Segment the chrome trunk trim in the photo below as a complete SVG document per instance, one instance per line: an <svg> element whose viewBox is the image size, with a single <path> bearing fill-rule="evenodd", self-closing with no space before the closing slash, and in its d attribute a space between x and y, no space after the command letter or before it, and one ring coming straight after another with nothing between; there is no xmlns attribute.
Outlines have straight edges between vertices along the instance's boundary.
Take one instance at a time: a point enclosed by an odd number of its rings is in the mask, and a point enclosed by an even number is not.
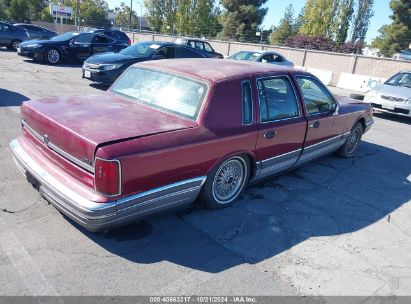
<svg viewBox="0 0 411 304"><path fill-rule="evenodd" d="M90 173L94 173L94 166L87 164L81 160L71 155L58 147L47 139L46 141L44 136L41 135L28 125L27 121L21 120L22 125L27 128L27 129L31 134L48 147L55 152L61 156L67 159L82 168L90 172Z"/></svg>

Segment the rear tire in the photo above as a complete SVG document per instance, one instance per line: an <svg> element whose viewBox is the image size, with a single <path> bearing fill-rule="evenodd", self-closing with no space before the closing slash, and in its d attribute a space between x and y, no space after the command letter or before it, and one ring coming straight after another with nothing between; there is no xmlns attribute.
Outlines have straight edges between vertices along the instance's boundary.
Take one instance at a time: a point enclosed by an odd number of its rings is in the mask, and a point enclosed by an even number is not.
<svg viewBox="0 0 411 304"><path fill-rule="evenodd" d="M363 134L363 127L361 123L357 122L353 127L345 143L337 152L338 155L343 158L350 158L354 156L357 150Z"/></svg>
<svg viewBox="0 0 411 304"><path fill-rule="evenodd" d="M207 207L213 209L219 209L227 207L233 204L233 203L240 195L247 185L250 174L250 166L248 157L240 156L234 156L227 159L214 168L209 174L201 192L200 197Z"/></svg>
<svg viewBox="0 0 411 304"><path fill-rule="evenodd" d="M61 55L59 51L57 49L53 48L50 48L46 50L44 56L44 61L48 63L49 64L54 65L58 64L61 60Z"/></svg>
<svg viewBox="0 0 411 304"><path fill-rule="evenodd" d="M12 50L17 51L17 49L21 42L20 40L13 40L8 48L8 49Z"/></svg>

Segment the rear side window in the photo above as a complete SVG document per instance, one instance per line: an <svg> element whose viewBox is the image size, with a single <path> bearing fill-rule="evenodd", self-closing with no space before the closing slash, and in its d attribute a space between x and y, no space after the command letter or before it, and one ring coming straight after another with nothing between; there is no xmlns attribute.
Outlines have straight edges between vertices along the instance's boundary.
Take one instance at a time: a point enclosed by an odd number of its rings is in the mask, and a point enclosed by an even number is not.
<svg viewBox="0 0 411 304"><path fill-rule="evenodd" d="M93 40L93 43L112 43L113 41L109 38L104 36L98 35L96 35Z"/></svg>
<svg viewBox="0 0 411 304"><path fill-rule="evenodd" d="M243 81L242 84L242 123L243 125L247 125L252 123L252 99L251 86L249 81Z"/></svg>
<svg viewBox="0 0 411 304"><path fill-rule="evenodd" d="M185 47L177 47L176 50L176 58L204 58L204 56L196 51L193 50Z"/></svg>
<svg viewBox="0 0 411 304"><path fill-rule="evenodd" d="M73 42L76 43L91 43L94 37L94 34L81 34L83 35L79 35L75 38L74 38Z"/></svg>
<svg viewBox="0 0 411 304"><path fill-rule="evenodd" d="M282 76L278 77L257 80L257 84L260 104L260 122L268 122L283 119L291 118L299 116L298 106L296 96L290 81L287 76Z"/></svg>
<svg viewBox="0 0 411 304"><path fill-rule="evenodd" d="M120 37L114 32L104 32L105 35L115 40L118 40Z"/></svg>
<svg viewBox="0 0 411 304"><path fill-rule="evenodd" d="M205 42L204 41L204 46L206 51L211 52L213 52L213 50L209 43Z"/></svg>
<svg viewBox="0 0 411 304"><path fill-rule="evenodd" d="M126 40L130 39L129 38L125 33L120 31L116 31L115 34L116 35L120 38Z"/></svg>

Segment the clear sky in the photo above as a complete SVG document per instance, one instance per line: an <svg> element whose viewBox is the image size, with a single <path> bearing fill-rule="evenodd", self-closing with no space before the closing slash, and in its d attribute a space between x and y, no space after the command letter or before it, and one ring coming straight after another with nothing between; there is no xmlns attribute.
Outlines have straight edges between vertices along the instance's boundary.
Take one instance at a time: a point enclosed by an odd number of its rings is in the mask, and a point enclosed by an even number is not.
<svg viewBox="0 0 411 304"><path fill-rule="evenodd" d="M278 25L279 21L283 17L286 7L290 4L292 4L294 8L296 17L304 5L305 0L296 0L292 1L286 0L269 0L266 5L268 8L268 12L264 20L263 25L265 29L269 28L273 25ZM393 13L389 7L390 0L374 0L374 15L371 20L369 29L367 33L367 42L369 42L378 35L378 30L382 25L391 23L389 16ZM130 4L130 0L107 0L110 8L112 9L117 6L123 1L129 6ZM140 6L138 3L144 4L144 0L136 1L138 0L133 0L133 11L134 9L139 16L140 14ZM143 9L143 15L144 13L144 7Z"/></svg>

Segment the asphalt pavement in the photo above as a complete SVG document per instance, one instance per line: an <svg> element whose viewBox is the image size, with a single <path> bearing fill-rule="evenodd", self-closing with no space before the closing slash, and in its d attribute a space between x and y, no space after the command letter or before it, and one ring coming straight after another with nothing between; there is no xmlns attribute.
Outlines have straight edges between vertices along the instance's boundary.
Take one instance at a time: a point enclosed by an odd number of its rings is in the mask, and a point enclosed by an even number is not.
<svg viewBox="0 0 411 304"><path fill-rule="evenodd" d="M258 295L411 295L411 120L388 115L376 115L374 128L364 136L357 155L351 159L342 159L332 155L323 157L296 170L248 188L243 197L230 208L212 211L196 207L156 217L102 234L90 233L68 221L29 184L14 165L8 144L21 133L19 108L22 101L29 99L100 92L104 87L90 85L89 81L82 79L80 64L49 66L36 63L0 48L0 295Z"/></svg>

